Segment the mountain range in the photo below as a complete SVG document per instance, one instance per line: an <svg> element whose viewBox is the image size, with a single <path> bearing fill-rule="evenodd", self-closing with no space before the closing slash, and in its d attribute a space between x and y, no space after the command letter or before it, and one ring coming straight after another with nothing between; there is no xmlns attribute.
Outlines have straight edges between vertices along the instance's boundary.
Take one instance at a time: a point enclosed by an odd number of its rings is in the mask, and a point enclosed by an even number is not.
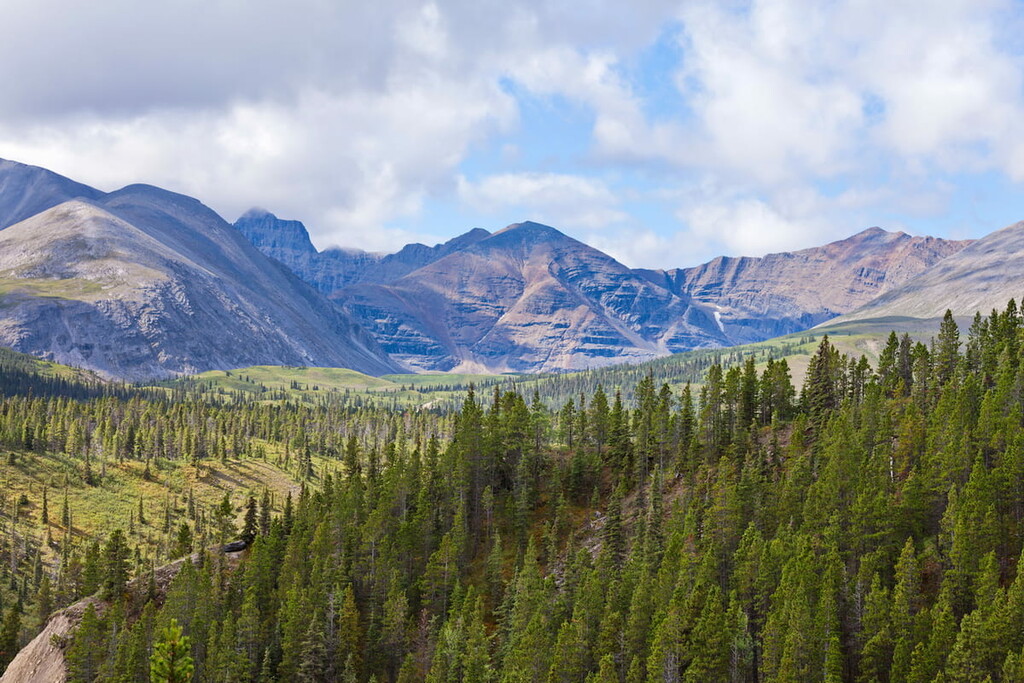
<svg viewBox="0 0 1024 683"><path fill-rule="evenodd" d="M108 377L131 380L265 364L347 367L371 374L406 371L555 372L641 361L693 349L723 347L800 331L826 321L903 314L936 317L949 305L970 309L986 297L970 293L980 288L996 299L1014 289L1014 262L995 268L1009 254L1024 261L1018 225L974 243L913 236L873 228L825 246L759 257L721 257L695 267L664 270L635 269L548 226L526 220L492 233L479 227L439 245L410 244L390 255L340 248L316 250L302 222L281 219L261 208L248 211L232 225L197 200L144 184L106 193L40 168L0 160L0 344L34 355L92 369Z"/></svg>
<svg viewBox="0 0 1024 683"><path fill-rule="evenodd" d="M0 344L41 357L95 370L106 377L134 380L259 364L342 366L377 374L398 369L372 337L341 310L275 260L268 258L213 211L194 199L146 185L131 185L108 195L37 168L4 161L0 171L0 279Z"/></svg>
<svg viewBox="0 0 1024 683"><path fill-rule="evenodd" d="M668 270L630 269L608 256L551 228L532 222L517 223L493 234L479 228L438 246L409 245L395 254L377 255L351 250L330 249L318 254L301 222L281 220L263 210L252 210L234 225L265 253L283 263L341 305L376 337L390 355L412 371L562 371L644 360L681 351L735 345L804 330L862 306L965 248L971 242L912 236L871 228L844 240L814 248L759 257L721 257L698 267Z"/></svg>

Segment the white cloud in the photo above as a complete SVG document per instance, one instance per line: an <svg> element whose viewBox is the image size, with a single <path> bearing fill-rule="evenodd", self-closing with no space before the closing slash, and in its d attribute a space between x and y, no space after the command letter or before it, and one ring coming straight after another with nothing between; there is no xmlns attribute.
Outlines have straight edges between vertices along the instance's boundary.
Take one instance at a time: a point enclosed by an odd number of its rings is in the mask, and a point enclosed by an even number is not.
<svg viewBox="0 0 1024 683"><path fill-rule="evenodd" d="M767 183L796 180L807 175L830 176L844 169L846 155L856 146L858 129L863 125L861 94L845 80L821 65L825 35L817 32L822 22L813 6L802 6L800 11L786 3L757 2L745 18L721 10L720 6L696 6L685 15L686 60L679 77L699 121L697 137L690 145L692 151L681 150L680 162L721 169Z"/></svg>
<svg viewBox="0 0 1024 683"><path fill-rule="evenodd" d="M513 211L520 212L521 218L550 223L561 228L601 229L626 219L628 215L618 208L620 200L605 183L596 179L573 175L549 173L494 174L473 183L460 175L458 182L458 195L463 202L486 214L507 216Z"/></svg>
<svg viewBox="0 0 1024 683"><path fill-rule="evenodd" d="M72 0L11 0L4 13L6 39L0 43L0 81L5 85L0 107L0 155L41 165L107 189L133 182L150 182L198 196L229 218L255 203L307 222L317 244L341 243L395 249L410 233L386 226L416 219L427 199L454 191L458 168L474 145L516 125L517 104L502 88L502 79L528 77L534 55L545 54L540 69L561 66L560 79L546 90L555 95L576 79L575 66L586 62L588 84L604 82L614 54L640 49L658 33L672 3L658 0L631 5L602 0L569 6L559 0L512 4L458 0L445 3L399 0L366 3L301 0L286 5L266 0L239 5L235 0L180 0L159 5L121 0L106 0L86 6ZM583 222L602 220L598 210Z"/></svg>
<svg viewBox="0 0 1024 683"><path fill-rule="evenodd" d="M702 177L676 193L681 232L674 241L705 255L715 252L754 254L818 244L879 222L877 214L934 215L945 208L952 188L942 174L995 170L1024 181L1024 132L1017 123L1024 118L1023 61L1014 48L1021 18L1010 3L1001 1L940 0L923 9L920 3L883 0L842 0L830 3L810 3L799 0L753 0L743 3L694 2L684 5L680 12L682 61L675 77L690 110L676 120L679 127L631 125L623 144L653 164L668 163ZM826 193L814 188L823 183L848 189ZM672 143L636 144L659 137Z"/></svg>
<svg viewBox="0 0 1024 683"><path fill-rule="evenodd" d="M939 2L926 13L900 3L890 8L874 1L864 14L885 11L886 21L869 25L865 16L849 20L857 35L857 44L864 47L850 60L850 78L860 80L863 88L878 97L886 109L876 130L877 143L897 154L913 159L922 158L954 170L970 163L1006 168L1010 159L999 150L1006 141L1021 140L1018 123L1024 111L1020 57L999 47L1000 16L995 2ZM970 148L981 144L982 150Z"/></svg>
<svg viewBox="0 0 1024 683"><path fill-rule="evenodd" d="M459 164L468 146L494 128L510 124L516 114L508 97L484 83L472 90L449 82L412 83L399 81L382 94L307 92L289 106L268 102L234 104L225 110L197 111L165 110L119 120L89 118L68 120L61 126L38 126L26 131L0 127L0 150L12 158L26 159L110 190L131 181L146 181L208 200L230 220L257 202L283 215L307 220L321 246L337 243L386 250L399 244L380 229L387 221L417 214L424 195Z"/></svg>
<svg viewBox="0 0 1024 683"><path fill-rule="evenodd" d="M425 205L452 197L486 217L510 211L596 236L639 263L659 255L672 266L698 252L756 252L813 244L871 223L881 208L921 213L940 212L950 191L940 176L953 170L993 170L1024 181L1024 72L1017 40L1021 12L1010 0L937 0L926 5L904 0L742 0L738 2L655 0L636 2L539 0L517 3L471 0L294 1L181 0L159 4L120 0L8 0L4 7L5 40L0 42L0 156L39 164L108 190L130 182L150 182L195 195L230 218L255 203L307 222L317 243L393 249L409 238L428 239L395 226L420 224ZM519 103L506 86L539 98L571 102L587 113L591 146L583 159L552 159L541 171L523 166L545 142L520 129ZM653 104L638 65L653 41L675 33L681 54L673 79L682 101L677 112ZM599 230L638 224L626 214L643 201L673 203L657 210L679 218L676 237L665 224L617 237ZM486 146L495 151L490 176L467 181L466 157ZM652 183L667 189L670 200L648 191Z"/></svg>
<svg viewBox="0 0 1024 683"><path fill-rule="evenodd" d="M799 212L787 216L774 207L758 199L748 198L733 203L700 205L682 213L681 218L689 225L693 236L706 242L724 245L727 254L760 256L771 251L780 251L812 246L806 243L809 234L818 235L827 230L827 226L819 224L812 218Z"/></svg>
<svg viewBox="0 0 1024 683"><path fill-rule="evenodd" d="M667 269L677 265L670 260L674 254L680 253L682 245L675 243L673 239L666 237L646 228L628 228L619 230L587 234L584 241L594 247L610 255L624 265L635 268ZM680 233L675 239L682 238Z"/></svg>
<svg viewBox="0 0 1024 683"><path fill-rule="evenodd" d="M1000 33L1002 2L937 1L924 10L919 3L882 0L847 0L831 3L809 3L798 0L754 0L740 10L723 3L706 2L687 5L682 13L684 57L677 79L696 116L689 140L671 156L678 163L713 170L764 185L830 177L847 172L867 172L880 159L910 168L921 162L956 169L970 162L1010 168L1011 158L997 150L998 142L1022 137L1014 124L1024 112L1020 56L1005 50Z"/></svg>

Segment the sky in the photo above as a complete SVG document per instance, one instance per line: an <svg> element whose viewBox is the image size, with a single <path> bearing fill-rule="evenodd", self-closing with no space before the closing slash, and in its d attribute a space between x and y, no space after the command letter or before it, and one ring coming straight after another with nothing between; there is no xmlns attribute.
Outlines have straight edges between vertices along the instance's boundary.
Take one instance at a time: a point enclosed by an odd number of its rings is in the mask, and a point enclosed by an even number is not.
<svg viewBox="0 0 1024 683"><path fill-rule="evenodd" d="M719 255L755 255L820 245L873 226L950 238L978 237L1024 217L1024 4L1002 0L760 0L742 1L502 0L289 0L92 0L0 0L0 157L42 166L107 191L142 181L197 197L231 221L253 205L305 223L315 244L392 252L409 242L437 243L478 226L493 230L524 219L547 223L636 267L668 268L694 265Z"/></svg>

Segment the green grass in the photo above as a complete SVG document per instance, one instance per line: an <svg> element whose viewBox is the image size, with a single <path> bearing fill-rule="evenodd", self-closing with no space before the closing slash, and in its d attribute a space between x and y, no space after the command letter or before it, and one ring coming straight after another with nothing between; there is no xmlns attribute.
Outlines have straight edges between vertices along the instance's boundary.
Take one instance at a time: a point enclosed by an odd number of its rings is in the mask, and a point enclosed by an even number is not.
<svg viewBox="0 0 1024 683"><path fill-rule="evenodd" d="M2 278L0 282L0 297L6 297L21 294L35 297L68 300L90 300L104 290L98 283L89 280L78 278L55 279L33 278ZM4 305L2 299L0 299L0 306Z"/></svg>
<svg viewBox="0 0 1024 683"><path fill-rule="evenodd" d="M42 540L47 533L41 517L43 489L47 489L49 530L54 542L63 541L66 532L60 524L65 489L72 518L72 536L75 541L102 539L115 527L128 531L130 517L137 513L141 497L147 525L136 524L129 537L130 543L152 548L162 537L165 509L169 504L173 512L175 527L185 516L187 499L191 492L197 508L209 511L229 493L240 525L248 495L261 496L264 488L270 490L279 512L287 493L297 494L300 488L297 478L279 464L279 453L270 446L266 460L254 459L206 460L196 465L175 461L154 461L149 480L144 477L144 463L136 462L93 464L95 483L91 486L83 480L81 459L54 453L15 452L12 460L6 451L0 471L0 517L9 518L14 502L24 497L29 503L18 506L18 522L23 532ZM336 472L339 462L314 456L314 467L318 473ZM48 560L54 561L51 547Z"/></svg>
<svg viewBox="0 0 1024 683"><path fill-rule="evenodd" d="M396 384L417 387L431 387L455 385L467 386L472 383L480 385L493 383L503 378L522 377L526 375L508 373L499 375L493 374L428 373L427 373L425 374L400 374L386 375L381 377Z"/></svg>
<svg viewBox="0 0 1024 683"><path fill-rule="evenodd" d="M279 366L255 366L241 369L224 371L211 371L194 376L195 381L208 382L213 386L236 391L254 391L253 385L261 385L272 390L292 390L296 383L302 386L304 391L335 391L349 389L397 390L397 386L389 380L366 375L353 370L338 368Z"/></svg>
<svg viewBox="0 0 1024 683"><path fill-rule="evenodd" d="M186 388L213 399L223 399L241 396L251 400L272 402L284 399L312 403L316 403L327 398L353 394L393 395L401 393L400 386L386 379L366 375L353 370L338 368L284 366L254 366L232 370L215 370L196 375L157 382L154 386L165 388Z"/></svg>
<svg viewBox="0 0 1024 683"><path fill-rule="evenodd" d="M269 402L285 400L316 404L323 401L373 401L396 407L434 407L460 399L471 383L483 388L516 375L448 374L398 374L375 377L347 369L315 367L275 366L255 366L225 371L211 371L192 376L157 382L154 386L167 389L182 388L193 391L211 400L230 400L240 396L250 400Z"/></svg>

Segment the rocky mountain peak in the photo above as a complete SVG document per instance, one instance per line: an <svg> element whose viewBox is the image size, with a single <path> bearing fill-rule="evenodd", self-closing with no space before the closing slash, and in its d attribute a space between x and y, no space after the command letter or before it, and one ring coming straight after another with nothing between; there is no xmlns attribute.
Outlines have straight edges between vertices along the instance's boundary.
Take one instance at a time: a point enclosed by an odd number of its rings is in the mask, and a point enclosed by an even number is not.
<svg viewBox="0 0 1024 683"><path fill-rule="evenodd" d="M469 231L455 237L440 245L441 247L449 252L469 246L489 237L493 234L487 230L482 228L474 228Z"/></svg>
<svg viewBox="0 0 1024 683"><path fill-rule="evenodd" d="M528 220L523 222L511 224L502 229L495 232L493 236L514 236L519 239L534 238L555 239L571 239L563 233L555 228L547 225Z"/></svg>
<svg viewBox="0 0 1024 683"><path fill-rule="evenodd" d="M506 252L510 254L516 253L523 257L538 248L555 249L562 250L566 248L573 250L578 249L597 252L588 246L568 236L553 227L531 221L526 221L507 226L473 245L473 249L481 250Z"/></svg>
<svg viewBox="0 0 1024 683"><path fill-rule="evenodd" d="M992 233L976 241L957 242L962 248L936 265L905 280L860 308L837 319L838 322L884 318L893 316L926 319L939 319L948 308L955 316L968 317L979 311L1001 310L1012 297L1020 301L1019 275L1024 265L1024 221ZM914 238L936 242L936 238Z"/></svg>
<svg viewBox="0 0 1024 683"><path fill-rule="evenodd" d="M46 208L0 231L0 343L34 355L91 369L104 376L135 381L174 374L266 364L321 365L381 373L397 369L371 337L350 318L281 265L267 258L213 211L194 198L146 185L132 185L110 194L93 191ZM14 167L19 178L36 178L35 186L57 190L35 196L52 202L63 193L81 194L77 185L56 175ZM0 192L0 201L8 208L15 202ZM11 167L5 164L6 180L11 178Z"/></svg>
<svg viewBox="0 0 1024 683"><path fill-rule="evenodd" d="M302 222L295 220L283 220L263 208L252 208L246 212L234 223L234 227L242 233L255 246L263 251L270 250L288 252L292 257L303 254L316 254L317 251L311 241L307 230ZM284 260L278 256L275 256L279 260Z"/></svg>

